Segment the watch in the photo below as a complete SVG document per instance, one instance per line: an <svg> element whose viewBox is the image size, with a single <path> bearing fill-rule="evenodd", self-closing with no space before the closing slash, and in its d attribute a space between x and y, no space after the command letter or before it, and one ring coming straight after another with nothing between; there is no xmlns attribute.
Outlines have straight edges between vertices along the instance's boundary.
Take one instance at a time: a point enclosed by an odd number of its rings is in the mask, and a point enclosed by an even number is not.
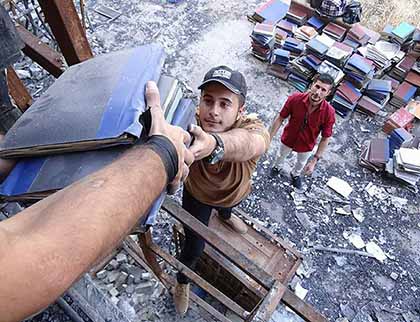
<svg viewBox="0 0 420 322"><path fill-rule="evenodd" d="M219 135L213 133L209 133L215 138L216 142L216 146L215 148L210 155L206 158L206 162L212 165L216 164L217 163L223 159L224 153L224 145L222 140Z"/></svg>

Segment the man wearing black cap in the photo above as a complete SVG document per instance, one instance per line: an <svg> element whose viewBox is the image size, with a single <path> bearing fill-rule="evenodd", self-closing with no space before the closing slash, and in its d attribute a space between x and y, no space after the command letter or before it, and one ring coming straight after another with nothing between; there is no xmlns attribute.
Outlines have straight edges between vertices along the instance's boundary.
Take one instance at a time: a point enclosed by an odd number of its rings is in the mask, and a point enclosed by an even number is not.
<svg viewBox="0 0 420 322"><path fill-rule="evenodd" d="M199 87L201 94L197 116L198 126L194 126L189 132L195 137L190 150L194 155L195 161L190 168L190 173L184 185L182 207L207 226L212 211L216 210L223 222L234 232L242 234L247 233L247 225L232 213L232 208L240 203L251 191L251 177L260 156L268 149L270 140L268 131L255 115L246 115L244 111L247 88L244 76L240 72L233 70L226 66L218 66L207 72L202 83ZM185 243L180 255L180 261L193 270L205 247L205 241L185 226ZM188 308L189 296L189 281L185 275L178 273L174 297L175 306L178 313L185 314Z"/></svg>

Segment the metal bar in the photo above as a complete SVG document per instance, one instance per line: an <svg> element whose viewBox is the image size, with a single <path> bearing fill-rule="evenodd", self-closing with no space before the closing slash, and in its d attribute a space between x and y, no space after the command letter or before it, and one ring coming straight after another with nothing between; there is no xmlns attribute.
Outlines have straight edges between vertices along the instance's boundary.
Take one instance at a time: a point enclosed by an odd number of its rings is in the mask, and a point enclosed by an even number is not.
<svg viewBox="0 0 420 322"><path fill-rule="evenodd" d="M157 260L156 255L152 252L150 248L153 244L152 238L150 230L145 231L147 232L141 233L137 235L139 239L139 244L146 260L156 276L159 278L162 273L162 269Z"/></svg>
<svg viewBox="0 0 420 322"><path fill-rule="evenodd" d="M238 266L255 280L263 285L266 289L270 289L274 282L274 278L262 270L250 260L238 251L231 245L227 243L216 234L198 220L192 216L178 205L175 201L168 198L166 198L163 205L163 208L183 224L191 229L221 253Z"/></svg>
<svg viewBox="0 0 420 322"><path fill-rule="evenodd" d="M25 44L25 46L22 50L25 54L37 63L44 68L51 74L55 77L59 77L63 73L62 66L62 56L57 52L44 43L37 37L23 27L24 26L17 25L17 30L20 37Z"/></svg>
<svg viewBox="0 0 420 322"><path fill-rule="evenodd" d="M287 288L287 287L277 280L271 289L260 304L257 306L251 319L246 321L259 322L267 322L270 318L280 302Z"/></svg>
<svg viewBox="0 0 420 322"><path fill-rule="evenodd" d="M164 251L157 245L151 245L151 250L156 254L162 258L168 263L179 271L180 271L198 285L222 303L228 308L234 312L243 319L247 317L249 313L241 307L235 302L221 292L179 261Z"/></svg>
<svg viewBox="0 0 420 322"><path fill-rule="evenodd" d="M79 18L73 1L51 0L39 0L39 3L44 13L46 20L50 27L68 65L73 65L93 57L93 55L84 30Z"/></svg>
<svg viewBox="0 0 420 322"><path fill-rule="evenodd" d="M13 68L10 65L7 69L7 81L10 95L13 99L18 107L23 113L32 103L32 98L22 81L21 81Z"/></svg>
<svg viewBox="0 0 420 322"><path fill-rule="evenodd" d="M306 321L311 322L329 322L326 318L319 313L311 306L298 297L292 292L287 288L284 294L282 300L285 304L297 314Z"/></svg>

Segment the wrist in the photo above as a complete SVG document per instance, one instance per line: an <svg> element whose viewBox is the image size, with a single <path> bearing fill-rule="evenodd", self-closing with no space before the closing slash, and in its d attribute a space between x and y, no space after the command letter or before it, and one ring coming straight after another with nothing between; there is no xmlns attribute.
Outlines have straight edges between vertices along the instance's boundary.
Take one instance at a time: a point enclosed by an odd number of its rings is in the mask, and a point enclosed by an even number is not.
<svg viewBox="0 0 420 322"><path fill-rule="evenodd" d="M316 161L316 162L320 160L321 158L322 157L316 154L315 153L312 157L312 159Z"/></svg>
<svg viewBox="0 0 420 322"><path fill-rule="evenodd" d="M216 148L217 146L217 142L215 137L211 134L207 133L207 136L208 134L210 144L209 145L209 150L206 156L207 157L211 155Z"/></svg>

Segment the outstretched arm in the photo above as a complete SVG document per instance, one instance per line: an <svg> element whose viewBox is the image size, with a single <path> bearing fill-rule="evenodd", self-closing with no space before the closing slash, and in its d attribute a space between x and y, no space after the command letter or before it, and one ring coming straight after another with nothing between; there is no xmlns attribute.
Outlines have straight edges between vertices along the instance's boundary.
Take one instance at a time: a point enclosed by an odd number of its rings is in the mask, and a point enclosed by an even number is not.
<svg viewBox="0 0 420 322"><path fill-rule="evenodd" d="M0 314L2 322L18 321L48 305L59 296L100 258L104 256L119 243L146 212L156 198L167 185L167 173L161 158L158 154L149 148L140 146L130 149L121 158L105 168L89 176L37 203L11 218L0 223ZM188 140L188 135L180 128L171 126L165 123L159 104L159 96L156 84L150 83L146 91L147 100L152 112L151 135L162 135L169 139L175 148L179 160L178 171L171 185L177 185L181 178L187 175L187 168L193 161L193 157L183 144Z"/></svg>
<svg viewBox="0 0 420 322"><path fill-rule="evenodd" d="M285 119L281 117L279 113L273 122L270 128L270 132L269 130L270 136L270 140L272 140L281 126L284 120Z"/></svg>

